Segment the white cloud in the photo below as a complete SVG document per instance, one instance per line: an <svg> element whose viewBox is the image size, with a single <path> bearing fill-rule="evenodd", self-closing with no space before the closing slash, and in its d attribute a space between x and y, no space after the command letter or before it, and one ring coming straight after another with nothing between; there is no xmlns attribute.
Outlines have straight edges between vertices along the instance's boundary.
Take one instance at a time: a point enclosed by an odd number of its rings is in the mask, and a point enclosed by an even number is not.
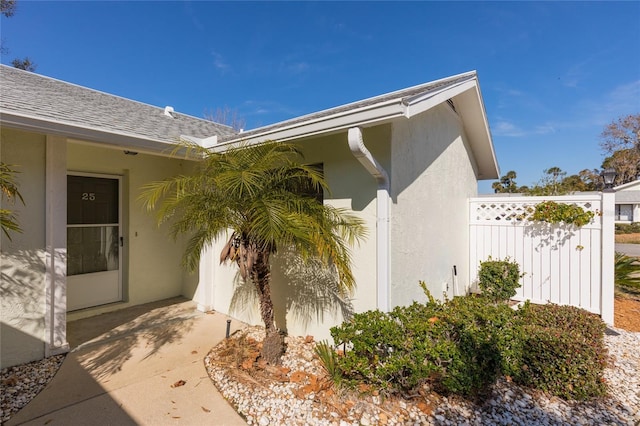
<svg viewBox="0 0 640 426"><path fill-rule="evenodd" d="M525 137L533 135L543 135L555 133L557 125L550 123L545 123L537 125L531 128L524 128L509 121L503 119L499 119L496 125L492 127L492 133L494 136L515 137Z"/></svg>
<svg viewBox="0 0 640 426"><path fill-rule="evenodd" d="M257 115L264 115L271 114L284 116L288 118L297 116L298 112L287 106L275 101L268 101L248 100L243 103L243 114L248 116Z"/></svg>
<svg viewBox="0 0 640 426"><path fill-rule="evenodd" d="M222 55L215 51L212 51L211 54L214 60L214 66L219 70L223 72L229 71L231 68L229 64L227 63Z"/></svg>
<svg viewBox="0 0 640 426"><path fill-rule="evenodd" d="M556 126L550 123L544 123L546 124L539 125L534 128L533 133L540 135L541 134L546 134L555 133L556 131Z"/></svg>
<svg viewBox="0 0 640 426"><path fill-rule="evenodd" d="M629 114L640 113L640 79L632 82L619 85L611 89L599 98L590 99L583 102L581 110L588 124L602 127L622 116Z"/></svg>
<svg viewBox="0 0 640 426"><path fill-rule="evenodd" d="M507 121L499 120L495 126L493 126L492 132L494 136L520 137L525 135L524 131L512 123Z"/></svg>
<svg viewBox="0 0 640 426"><path fill-rule="evenodd" d="M310 69L310 65L306 62L300 61L302 62L298 62L286 63L281 64L281 70L290 74L294 74L295 75L303 73Z"/></svg>

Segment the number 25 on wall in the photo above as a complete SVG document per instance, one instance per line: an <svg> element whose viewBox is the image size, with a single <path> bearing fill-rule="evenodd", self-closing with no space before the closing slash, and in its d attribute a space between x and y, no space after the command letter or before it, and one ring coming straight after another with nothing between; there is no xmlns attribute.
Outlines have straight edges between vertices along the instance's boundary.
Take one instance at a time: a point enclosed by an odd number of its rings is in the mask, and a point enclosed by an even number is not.
<svg viewBox="0 0 640 426"><path fill-rule="evenodd" d="M96 199L95 194L96 193L90 192L83 192L82 195L81 199L84 201L93 201Z"/></svg>

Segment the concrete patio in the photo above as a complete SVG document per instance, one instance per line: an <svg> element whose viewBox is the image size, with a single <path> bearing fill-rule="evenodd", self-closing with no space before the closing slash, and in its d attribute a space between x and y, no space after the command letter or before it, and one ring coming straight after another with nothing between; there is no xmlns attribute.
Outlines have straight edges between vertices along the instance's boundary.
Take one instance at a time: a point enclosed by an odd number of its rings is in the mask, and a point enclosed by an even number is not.
<svg viewBox="0 0 640 426"><path fill-rule="evenodd" d="M203 359L210 349L224 338L228 316L217 313L203 313L196 311L194 303L181 297L130 308L68 323L68 339L73 351L68 354L56 376L40 394L10 420L6 425L79 425L83 424L102 425L201 425L205 424L228 425L246 425L244 421L219 393L210 380L204 366ZM231 331L244 327L243 323L232 321Z"/></svg>

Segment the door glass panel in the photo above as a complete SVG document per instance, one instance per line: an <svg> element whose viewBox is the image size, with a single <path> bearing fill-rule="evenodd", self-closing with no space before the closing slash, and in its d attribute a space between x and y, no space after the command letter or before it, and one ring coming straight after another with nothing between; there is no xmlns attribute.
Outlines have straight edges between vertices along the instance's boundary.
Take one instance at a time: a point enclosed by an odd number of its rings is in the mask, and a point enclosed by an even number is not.
<svg viewBox="0 0 640 426"><path fill-rule="evenodd" d="M68 276L97 272L115 270L119 269L119 238L117 226L96 226L94 227L71 227L67 228L67 242L68 248L67 271Z"/></svg>
<svg viewBox="0 0 640 426"><path fill-rule="evenodd" d="M119 197L118 190L119 182L115 179L80 176L73 176L68 176L67 195L67 223L72 225L83 224L112 224L119 223L119 210L118 205Z"/></svg>

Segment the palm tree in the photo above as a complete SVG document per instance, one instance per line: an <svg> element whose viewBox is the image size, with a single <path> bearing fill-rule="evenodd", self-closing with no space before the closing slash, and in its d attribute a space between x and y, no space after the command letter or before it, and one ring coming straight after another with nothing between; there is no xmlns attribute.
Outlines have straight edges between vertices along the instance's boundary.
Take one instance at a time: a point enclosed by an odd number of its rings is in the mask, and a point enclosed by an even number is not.
<svg viewBox="0 0 640 426"><path fill-rule="evenodd" d="M634 289L640 290L640 260L637 258L628 256L623 253L615 252L615 286L629 289L633 288Z"/></svg>
<svg viewBox="0 0 640 426"><path fill-rule="evenodd" d="M202 250L216 240L231 234L220 255L220 262L236 262L243 280L250 279L257 292L261 316L266 329L262 355L267 362L277 365L284 351L284 340L275 323L271 293L270 256L280 248L293 249L303 260L320 259L326 267L334 268L341 292L346 295L356 286L350 267L350 246L365 236L363 221L346 211L319 202L313 192L329 189L320 170L303 163L302 155L296 147L285 143L268 142L256 145L243 145L220 152L213 152L192 144L181 144L203 158L196 173L188 176L179 176L146 185L141 196L148 210L156 210L159 223L171 221L171 235L186 234L190 236L183 258L183 264L192 271L198 267Z"/></svg>
<svg viewBox="0 0 640 426"><path fill-rule="evenodd" d="M24 201L15 182L15 176L18 172L5 163L0 162L0 196L4 199L11 203L14 203L17 198L24 206ZM4 208L0 208L0 227L9 240L11 240L10 231L17 232L22 232L17 220L16 214L12 211Z"/></svg>

